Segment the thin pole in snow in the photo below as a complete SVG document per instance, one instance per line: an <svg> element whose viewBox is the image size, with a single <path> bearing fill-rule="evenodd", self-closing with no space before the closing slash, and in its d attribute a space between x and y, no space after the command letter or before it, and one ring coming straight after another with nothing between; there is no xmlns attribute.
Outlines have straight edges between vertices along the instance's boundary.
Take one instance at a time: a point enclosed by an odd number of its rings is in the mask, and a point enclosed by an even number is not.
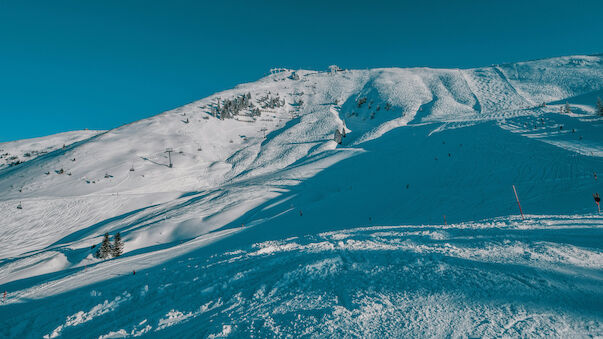
<svg viewBox="0 0 603 339"><path fill-rule="evenodd" d="M512 185L515 195L516 199L520 212L521 216L522 216L522 220L525 220L520 203L517 192L516 193L516 189L514 185Z"/></svg>
<svg viewBox="0 0 603 339"><path fill-rule="evenodd" d="M171 156L171 152L173 152L173 149L171 148L167 148L165 152L168 153L169 161L169 168L172 168Z"/></svg>
<svg viewBox="0 0 603 339"><path fill-rule="evenodd" d="M447 216L443 215L445 225L447 225L446 217Z"/></svg>

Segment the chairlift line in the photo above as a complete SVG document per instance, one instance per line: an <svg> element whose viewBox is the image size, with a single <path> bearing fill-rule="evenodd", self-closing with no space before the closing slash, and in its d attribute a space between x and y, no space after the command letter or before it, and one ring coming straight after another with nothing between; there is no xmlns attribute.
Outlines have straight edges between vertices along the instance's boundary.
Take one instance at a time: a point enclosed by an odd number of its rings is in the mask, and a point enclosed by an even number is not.
<svg viewBox="0 0 603 339"><path fill-rule="evenodd" d="M171 152L173 152L175 151L171 148L166 148L165 153L168 153L169 163L169 168L172 168L173 166L171 159Z"/></svg>

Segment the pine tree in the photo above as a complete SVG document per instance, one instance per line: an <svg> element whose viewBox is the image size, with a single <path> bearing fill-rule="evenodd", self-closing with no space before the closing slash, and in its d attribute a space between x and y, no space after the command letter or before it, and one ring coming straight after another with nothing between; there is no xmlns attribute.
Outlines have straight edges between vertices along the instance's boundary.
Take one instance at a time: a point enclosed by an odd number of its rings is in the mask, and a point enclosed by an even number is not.
<svg viewBox="0 0 603 339"><path fill-rule="evenodd" d="M97 251L96 253L96 257L102 259L106 259L111 255L112 251L112 246L111 246L108 233L105 233L104 238L100 247Z"/></svg>
<svg viewBox="0 0 603 339"><path fill-rule="evenodd" d="M598 96L597 101L597 114L601 116L603 116L603 101Z"/></svg>
<svg viewBox="0 0 603 339"><path fill-rule="evenodd" d="M569 103L566 102L564 108L564 112L567 113L571 113L571 109Z"/></svg>
<svg viewBox="0 0 603 339"><path fill-rule="evenodd" d="M115 235L114 240L114 244L112 249L112 253L113 257L117 257L123 254L123 247L124 245L121 239L121 236L119 232Z"/></svg>
<svg viewBox="0 0 603 339"><path fill-rule="evenodd" d="M338 128L334 133L334 140L337 144L341 144L342 142L342 135Z"/></svg>

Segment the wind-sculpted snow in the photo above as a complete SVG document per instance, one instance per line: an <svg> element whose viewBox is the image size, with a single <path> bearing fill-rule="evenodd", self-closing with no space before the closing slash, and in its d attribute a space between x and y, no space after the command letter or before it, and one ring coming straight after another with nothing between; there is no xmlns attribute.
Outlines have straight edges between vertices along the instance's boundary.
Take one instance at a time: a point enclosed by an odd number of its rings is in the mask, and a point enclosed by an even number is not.
<svg viewBox="0 0 603 339"><path fill-rule="evenodd" d="M526 222L517 217L439 226L379 226L355 228L257 243L208 256L190 253L143 273L120 276L104 283L74 290L50 299L25 304L2 307L3 333L10 337L62 334L71 337L94 337L112 334L118 337L132 337L145 333L171 337L194 335L205 337L287 337L292 336L333 337L347 336L362 337L454 337L547 336L576 338L603 335L602 314L603 251L599 240L603 234L603 218L592 216L530 216ZM13 325L29 321L32 327L26 329ZM7 323L7 314L12 311L15 316ZM27 307L29 312L18 312Z"/></svg>
<svg viewBox="0 0 603 339"><path fill-rule="evenodd" d="M601 220L592 194L603 193L603 117L596 115L597 97L603 97L601 55L564 57L471 69L398 68L326 72L286 70L164 113L105 132L85 131L1 144L10 155L30 160L0 168L0 293L8 292L0 308L1 334L8 337L72 336L105 338L140 335L225 337L230 336L402 337L449 336L550 336L577 337L601 335ZM93 256L106 232L112 237L119 232L124 243L122 256L103 260ZM527 220L519 221L514 185Z"/></svg>

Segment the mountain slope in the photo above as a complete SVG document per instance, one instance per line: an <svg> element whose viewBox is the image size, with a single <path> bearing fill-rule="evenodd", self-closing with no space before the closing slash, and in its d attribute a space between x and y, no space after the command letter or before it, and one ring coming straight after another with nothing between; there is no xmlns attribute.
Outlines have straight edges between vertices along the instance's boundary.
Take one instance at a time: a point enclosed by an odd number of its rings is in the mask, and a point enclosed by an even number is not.
<svg viewBox="0 0 603 339"><path fill-rule="evenodd" d="M96 131L84 130L80 131L66 132L39 138L26 139L17 141L0 143L0 159L5 160L0 162L0 170L9 166L15 166L21 163L34 159L39 156L56 150L92 137L103 131Z"/></svg>
<svg viewBox="0 0 603 339"><path fill-rule="evenodd" d="M590 215L597 210L590 194L603 191L597 173L603 173L603 118L594 115L596 96L603 96L602 56L573 56L465 70L443 70L427 68L356 70L327 73L301 70L280 72L159 115L104 132L0 172L0 285L9 292L1 314L35 306L36 312L6 320L5 336L68 334L75 336L150 332L174 335L196 328L208 334L267 335L341 335L317 324L328 324L337 331L351 331L357 335L543 335L601 334L601 325L596 306L586 301L601 299L601 291L589 284L601 281L600 246L580 239L600 236L601 219ZM525 231L529 238L521 240L504 226L500 237L484 243L478 233L413 243L415 234L402 232L375 244L366 239L380 238L379 228L362 228L369 233L345 242L341 250L325 252L296 244L294 239L310 240L329 232L342 239L355 227L447 224L443 226L407 226L418 232L452 232L449 224L497 235L499 222ZM544 296L569 278L548 272L558 270L568 276L587 275L590 280L579 281L575 291L563 290L564 300L574 311L559 313L551 298L541 304L524 304ZM92 256L104 233L122 233L125 255L104 262ZM301 250L276 261L264 251L259 261L245 259L253 248L270 248L272 240L277 248ZM504 300L501 292L486 292L498 279L527 296ZM379 329L371 327L361 319L374 316L375 307L391 313L396 324L383 320ZM509 254L521 247L541 256L559 253L559 257L522 262ZM426 305L442 303L444 308L434 309L435 319L403 318ZM395 274L389 273L380 293L370 291L374 278L361 277L386 271L393 264ZM390 250L417 259L419 264L392 262L378 254ZM516 186L524 211L532 215L528 224L519 223L512 185ZM546 224L557 225L567 239L544 240ZM470 271L486 280L475 286L452 277ZM71 304L52 317L43 313L65 297ZM298 289L323 301L324 309L299 299ZM441 259L453 268L453 276L436 277ZM267 272L251 268L256 265L282 272L264 282L258 279ZM500 257L484 259L482 250L502 245ZM321 297L316 288L349 284L343 292L335 288ZM414 281L434 280L439 284L415 291ZM352 273L361 263L377 265L374 272ZM177 301L192 290L201 290L199 297L183 303ZM479 325L480 319L498 317L510 322ZM332 140L335 130L346 130L341 146ZM512 266L532 283L518 284ZM126 317L103 324L104 313ZM306 281L308 272L319 274L317 285ZM399 286L395 279L404 271L410 276ZM450 319L471 308L470 318ZM93 306L98 292L108 301ZM281 269L281 265L299 265L299 271ZM458 333L447 332L442 328L460 325ZM565 233L575 222L581 231ZM356 256L356 244L369 251ZM567 101L572 112L559 113ZM237 282L249 269L253 277ZM412 312L400 305L416 302ZM465 240L467 249L453 249ZM203 276L191 268L202 265ZM152 301L144 299L149 287ZM462 292L450 290L457 283ZM143 308L130 316L131 308ZM545 266L548 273L534 272ZM434 276L421 276L426 269Z"/></svg>

